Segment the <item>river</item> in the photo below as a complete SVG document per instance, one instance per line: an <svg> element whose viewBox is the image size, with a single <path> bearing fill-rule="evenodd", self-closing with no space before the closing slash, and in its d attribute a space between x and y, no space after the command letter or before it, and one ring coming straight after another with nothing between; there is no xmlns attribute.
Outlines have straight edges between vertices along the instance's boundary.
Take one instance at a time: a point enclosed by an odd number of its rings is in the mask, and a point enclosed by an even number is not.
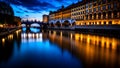
<svg viewBox="0 0 120 68"><path fill-rule="evenodd" d="M107 35L95 34L86 33L82 33L71 31L50 30L42 30L35 28L30 28L30 30L26 30L25 28L22 29L17 31L5 37L0 38L0 68L21 68L26 67L41 68L39 67L46 68L94 68L92 67L99 68L120 68L120 39L116 37Z"/></svg>

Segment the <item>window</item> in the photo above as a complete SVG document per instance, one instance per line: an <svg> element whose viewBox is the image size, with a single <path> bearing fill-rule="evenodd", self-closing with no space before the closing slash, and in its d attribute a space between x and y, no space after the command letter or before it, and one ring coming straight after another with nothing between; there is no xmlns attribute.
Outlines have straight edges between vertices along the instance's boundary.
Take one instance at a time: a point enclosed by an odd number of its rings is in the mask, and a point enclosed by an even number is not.
<svg viewBox="0 0 120 68"><path fill-rule="evenodd" d="M112 2L110 1L112 0L108 0L108 3Z"/></svg>
<svg viewBox="0 0 120 68"><path fill-rule="evenodd" d="M92 19L92 14L90 14L90 19Z"/></svg>
<svg viewBox="0 0 120 68"><path fill-rule="evenodd" d="M86 9L86 13L89 13L88 9L87 11Z"/></svg>
<svg viewBox="0 0 120 68"><path fill-rule="evenodd" d="M90 4L90 9L92 6L92 4Z"/></svg>
<svg viewBox="0 0 120 68"><path fill-rule="evenodd" d="M106 2L106 0L102 0L102 3L105 4Z"/></svg>
<svg viewBox="0 0 120 68"><path fill-rule="evenodd" d="M108 9L111 9L111 4L109 4L108 7Z"/></svg>
<svg viewBox="0 0 120 68"><path fill-rule="evenodd" d="M102 10L106 10L106 6L103 6Z"/></svg>
<svg viewBox="0 0 120 68"><path fill-rule="evenodd" d="M117 4L115 2L114 4L114 8L117 8Z"/></svg>
<svg viewBox="0 0 120 68"><path fill-rule="evenodd" d="M96 8L94 8L94 12L96 12Z"/></svg>
<svg viewBox="0 0 120 68"><path fill-rule="evenodd" d="M96 3L92 4L95 6L96 6Z"/></svg>
<svg viewBox="0 0 120 68"><path fill-rule="evenodd" d="M92 13L92 9L90 9L89 12Z"/></svg>
<svg viewBox="0 0 120 68"><path fill-rule="evenodd" d="M99 5L98 7L98 11L102 10L101 9Z"/></svg>
<svg viewBox="0 0 120 68"><path fill-rule="evenodd" d="M94 19L96 19L96 14L94 14Z"/></svg>

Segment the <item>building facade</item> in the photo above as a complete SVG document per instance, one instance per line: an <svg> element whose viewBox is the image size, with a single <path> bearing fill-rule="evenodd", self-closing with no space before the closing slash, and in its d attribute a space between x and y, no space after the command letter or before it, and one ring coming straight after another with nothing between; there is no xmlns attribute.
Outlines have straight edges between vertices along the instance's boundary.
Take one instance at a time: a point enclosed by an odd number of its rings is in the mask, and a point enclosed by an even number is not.
<svg viewBox="0 0 120 68"><path fill-rule="evenodd" d="M72 4L65 8L63 6L62 8L57 10L58 11L50 12L49 17L50 21L49 19L49 23L55 26L63 26L65 25L69 26L73 26L73 23L78 26L83 25L119 25L120 23L120 0L84 0L77 3L73 4ZM59 22L59 25L55 25L56 23L58 24Z"/></svg>

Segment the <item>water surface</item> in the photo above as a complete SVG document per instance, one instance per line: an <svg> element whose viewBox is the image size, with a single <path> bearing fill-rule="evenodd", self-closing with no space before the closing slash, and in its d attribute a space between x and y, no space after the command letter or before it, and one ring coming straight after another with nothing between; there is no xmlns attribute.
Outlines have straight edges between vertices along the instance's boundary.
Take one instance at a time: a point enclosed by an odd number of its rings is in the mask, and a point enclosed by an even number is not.
<svg viewBox="0 0 120 68"><path fill-rule="evenodd" d="M35 28L31 28L28 30L24 28L21 30L19 30L14 33L9 35L6 37L2 37L0 40L0 68L8 68L12 67L14 68L21 67L19 68L26 67L31 67L36 68L34 67L53 68L58 68L56 67L63 68L89 68L93 67L98 68L115 68L120 67L120 40L119 38L101 35L88 34L72 32L73 31L45 31Z"/></svg>

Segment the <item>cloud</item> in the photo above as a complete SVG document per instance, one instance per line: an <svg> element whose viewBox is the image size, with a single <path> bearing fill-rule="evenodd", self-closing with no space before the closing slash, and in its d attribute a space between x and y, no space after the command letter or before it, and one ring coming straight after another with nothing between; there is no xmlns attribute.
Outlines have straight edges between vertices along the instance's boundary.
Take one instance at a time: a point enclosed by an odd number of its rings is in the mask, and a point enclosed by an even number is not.
<svg viewBox="0 0 120 68"><path fill-rule="evenodd" d="M6 2L10 3L11 7L12 6L16 16L19 16L23 18L23 19L29 16L25 16L28 15L30 16L28 17L32 17L30 18L35 17L36 17L36 18L41 20L42 19L42 15L45 14L49 14L49 11L54 11L60 8L61 8L62 5L66 5L65 6L72 4L74 2L76 2L76 0L3 0Z"/></svg>
<svg viewBox="0 0 120 68"><path fill-rule="evenodd" d="M37 12L45 10L48 11L51 9L55 9L58 8L54 5L53 5L49 2L44 2L46 1L43 2L39 0L8 0L10 3L18 6L22 6L28 9L28 10L37 11L35 12L39 11Z"/></svg>
<svg viewBox="0 0 120 68"><path fill-rule="evenodd" d="M17 11L15 12L17 13L21 13L23 12Z"/></svg>

